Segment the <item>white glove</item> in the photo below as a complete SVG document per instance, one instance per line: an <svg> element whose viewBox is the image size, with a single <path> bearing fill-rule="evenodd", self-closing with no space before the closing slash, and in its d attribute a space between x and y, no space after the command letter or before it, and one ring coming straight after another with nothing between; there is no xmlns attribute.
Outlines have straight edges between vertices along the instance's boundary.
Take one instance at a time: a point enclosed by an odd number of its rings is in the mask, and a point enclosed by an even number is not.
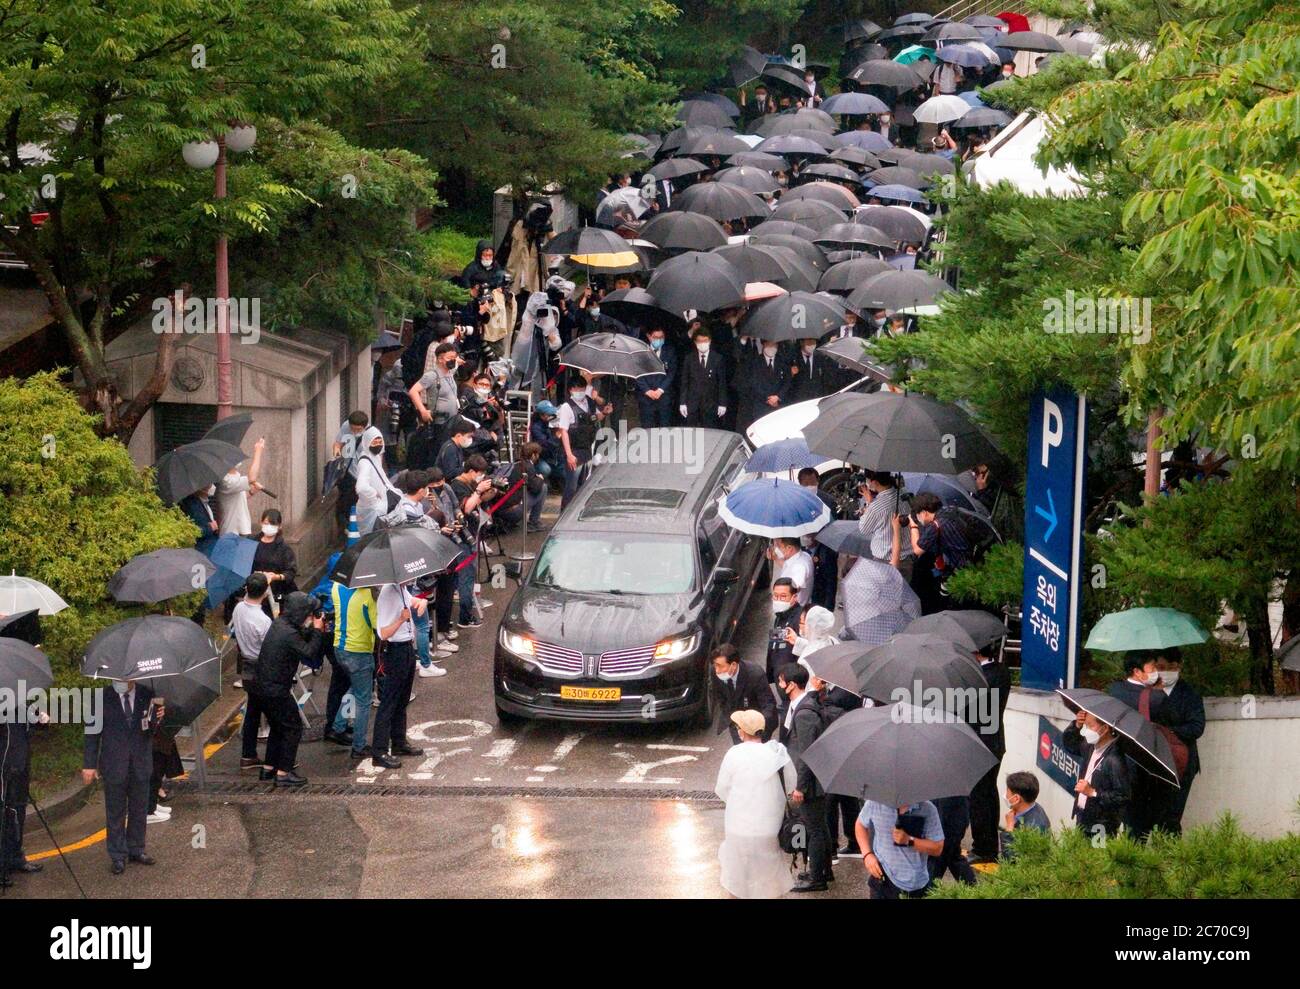
<svg viewBox="0 0 1300 989"><path fill-rule="evenodd" d="M717 409L717 417L721 418L725 416L727 409L725 406L719 406Z"/></svg>
<svg viewBox="0 0 1300 989"><path fill-rule="evenodd" d="M687 406L683 404L679 406L679 413L683 418L687 417L688 413Z"/></svg>

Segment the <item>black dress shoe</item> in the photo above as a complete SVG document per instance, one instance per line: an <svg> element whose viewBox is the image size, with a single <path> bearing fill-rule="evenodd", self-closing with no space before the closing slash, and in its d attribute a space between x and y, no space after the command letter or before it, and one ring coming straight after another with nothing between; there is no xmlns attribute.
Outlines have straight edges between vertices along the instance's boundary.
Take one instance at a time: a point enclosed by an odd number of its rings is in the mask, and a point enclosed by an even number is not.
<svg viewBox="0 0 1300 989"><path fill-rule="evenodd" d="M351 759L355 761L359 761L372 756L372 751L369 746L363 747L365 748L351 750L349 754Z"/></svg>
<svg viewBox="0 0 1300 989"><path fill-rule="evenodd" d="M275 784L278 787L286 786L291 787L301 786L307 783L307 779L294 773L290 773L283 775L276 775Z"/></svg>
<svg viewBox="0 0 1300 989"><path fill-rule="evenodd" d="M259 781L272 781L275 777L275 771L267 768L264 765L259 772Z"/></svg>
<svg viewBox="0 0 1300 989"><path fill-rule="evenodd" d="M31 874L38 873L43 870L43 864L35 862L24 862L8 870L10 873Z"/></svg>
<svg viewBox="0 0 1300 989"><path fill-rule="evenodd" d="M257 758L250 758L240 757L239 769L242 771L263 768L264 764Z"/></svg>
<svg viewBox="0 0 1300 989"><path fill-rule="evenodd" d="M372 761L374 765L389 769L395 769L402 767L402 762L398 759L385 753L380 753L372 756Z"/></svg>
<svg viewBox="0 0 1300 989"><path fill-rule="evenodd" d="M323 736L323 741L332 743L341 746L346 746L351 748L353 740L353 735L351 731L340 732L326 731Z"/></svg>
<svg viewBox="0 0 1300 989"><path fill-rule="evenodd" d="M127 858L131 863L149 866L156 865L156 860L146 853L141 853L137 855L131 855Z"/></svg>
<svg viewBox="0 0 1300 989"><path fill-rule="evenodd" d="M425 755L425 750L411 746L409 743L404 742L393 746L391 750L394 755L401 756L408 756L412 757Z"/></svg>
<svg viewBox="0 0 1300 989"><path fill-rule="evenodd" d="M791 888L790 892L795 893L801 893L827 891L829 888L827 883L823 881L815 882L805 881L801 881Z"/></svg>
<svg viewBox="0 0 1300 989"><path fill-rule="evenodd" d="M111 863L110 870L113 875L121 875L125 870L125 862L116 860Z"/></svg>

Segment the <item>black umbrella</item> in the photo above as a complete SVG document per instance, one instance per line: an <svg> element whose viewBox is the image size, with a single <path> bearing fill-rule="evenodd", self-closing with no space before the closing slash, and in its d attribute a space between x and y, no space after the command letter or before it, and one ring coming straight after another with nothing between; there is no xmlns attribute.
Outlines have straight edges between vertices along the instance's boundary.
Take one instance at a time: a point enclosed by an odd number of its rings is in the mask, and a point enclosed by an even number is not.
<svg viewBox="0 0 1300 989"><path fill-rule="evenodd" d="M812 227L791 220L779 219L769 219L752 227L749 232L751 237L755 236L778 235L788 236L804 240L810 243L816 238L818 231Z"/></svg>
<svg viewBox="0 0 1300 989"><path fill-rule="evenodd" d="M723 110L731 118L738 118L742 116L742 112L739 106L732 100L723 94L715 92L691 92L682 94L683 101L702 101L711 103Z"/></svg>
<svg viewBox="0 0 1300 989"><path fill-rule="evenodd" d="M809 166L801 171L801 177L813 176L820 180L859 183L860 175L852 168L837 161L829 161Z"/></svg>
<svg viewBox="0 0 1300 989"><path fill-rule="evenodd" d="M869 376L878 381L889 382L893 380L893 368L871 360L865 345L867 341L863 338L850 336L837 339L819 348L817 352L833 360L838 364L856 373Z"/></svg>
<svg viewBox="0 0 1300 989"><path fill-rule="evenodd" d="M1007 636L1008 632L1002 621L987 612L972 609L968 610L949 610L926 615L913 621L904 631L908 635L929 633L948 638L973 652L978 651Z"/></svg>
<svg viewBox="0 0 1300 989"><path fill-rule="evenodd" d="M920 190L930 187L931 183L912 169L901 166L885 166L870 172L863 180L871 186L885 185L889 184L906 186L913 189Z"/></svg>
<svg viewBox="0 0 1300 989"><path fill-rule="evenodd" d="M922 36L920 44L930 45L937 41L941 41L946 43L972 41L983 41L983 36L972 26L957 22L947 22L931 28Z"/></svg>
<svg viewBox="0 0 1300 989"><path fill-rule="evenodd" d="M380 586L395 583L405 583L427 575L445 571L462 552L462 548L442 534L417 524L408 524L372 532L364 536L342 553L329 576L330 580L351 588Z"/></svg>
<svg viewBox="0 0 1300 989"><path fill-rule="evenodd" d="M891 60L871 60L862 63L850 73L848 78L861 85L868 85L898 94L910 91L923 82L916 72L910 67Z"/></svg>
<svg viewBox="0 0 1300 989"><path fill-rule="evenodd" d="M165 697L165 716L163 722L163 728L180 728L194 723L199 717L221 694L221 662L209 662L200 665L180 676L168 678L158 691Z"/></svg>
<svg viewBox="0 0 1300 989"><path fill-rule="evenodd" d="M53 675L47 656L39 649L30 643L17 638L0 637L0 688L13 694L22 693L21 702L26 703L26 691L48 689L53 683Z"/></svg>
<svg viewBox="0 0 1300 989"><path fill-rule="evenodd" d="M893 22L893 27L906 26L929 25L937 19L932 15L920 12L909 12L896 17Z"/></svg>
<svg viewBox="0 0 1300 989"><path fill-rule="evenodd" d="M955 172L955 166L952 161L939 155L898 148L892 148L878 152L877 157L883 165L898 165L910 169L925 179L938 174L951 174Z"/></svg>
<svg viewBox="0 0 1300 989"><path fill-rule="evenodd" d="M754 151L745 151L728 156L726 160L730 166L751 166L768 172L787 171L791 165L781 155Z"/></svg>
<svg viewBox="0 0 1300 989"><path fill-rule="evenodd" d="M604 296L600 303L601 311L629 325L636 326L661 324L673 318L660 308L652 295L645 290L638 287L613 291ZM677 318L676 323L684 326L681 320Z"/></svg>
<svg viewBox="0 0 1300 989"><path fill-rule="evenodd" d="M1300 672L1300 635L1294 635L1276 651L1275 658L1279 663L1281 669L1291 672Z"/></svg>
<svg viewBox="0 0 1300 989"><path fill-rule="evenodd" d="M902 208L883 206L867 206L856 211L854 219L877 228L899 241L913 243L924 243L928 234L928 229L921 219Z"/></svg>
<svg viewBox="0 0 1300 989"><path fill-rule="evenodd" d="M705 155L723 157L748 150L750 145L729 131L719 131L719 132L688 137L679 144L674 153L677 156L694 156Z"/></svg>
<svg viewBox="0 0 1300 989"><path fill-rule="evenodd" d="M843 41L846 43L857 40L869 40L879 34L884 29L867 18L859 18L846 22L843 26Z"/></svg>
<svg viewBox="0 0 1300 989"><path fill-rule="evenodd" d="M846 209L815 199L804 198L785 201L784 197L770 216L774 220L789 220L820 231L834 224L845 222L846 216Z"/></svg>
<svg viewBox="0 0 1300 989"><path fill-rule="evenodd" d="M955 720L937 721L923 709L907 705L852 709L835 721L802 756L827 791L874 801L895 807L941 797L968 793L982 776L998 762L970 726Z"/></svg>
<svg viewBox="0 0 1300 989"><path fill-rule="evenodd" d="M565 231L546 243L544 253L557 256L616 254L626 253L631 250L628 241L613 231L599 227L586 226Z"/></svg>
<svg viewBox="0 0 1300 989"><path fill-rule="evenodd" d="M838 553L856 557L871 557L871 538L862 532L856 519L833 522L817 533L815 537L816 541ZM856 688L856 677L848 684L852 688Z"/></svg>
<svg viewBox="0 0 1300 989"><path fill-rule="evenodd" d="M248 430L252 424L253 418L251 413L234 413L219 421L205 432L202 439L218 440L238 447L243 441Z"/></svg>
<svg viewBox="0 0 1300 989"><path fill-rule="evenodd" d="M876 168L880 166L878 155L861 147L849 146L839 148L831 153L828 161L842 163L861 168Z"/></svg>
<svg viewBox="0 0 1300 989"><path fill-rule="evenodd" d="M1063 52L1064 48L1059 39L1044 33L1032 31L1014 31L1002 35L997 41L997 46L1013 51L1048 52Z"/></svg>
<svg viewBox="0 0 1300 989"><path fill-rule="evenodd" d="M732 185L715 182L703 182L690 187L673 198L672 211L697 213L721 221L728 221L768 216L769 210L765 203L755 195Z"/></svg>
<svg viewBox="0 0 1300 989"><path fill-rule="evenodd" d="M665 134L656 152L656 157L663 158L672 155L686 141L700 136L713 135L720 133L734 133L730 131L722 131L718 128L707 126L683 126L673 129Z"/></svg>
<svg viewBox="0 0 1300 989"><path fill-rule="evenodd" d="M753 150L759 152L777 155L799 157L826 157L829 150L824 144L801 136L789 134L777 134L766 138Z"/></svg>
<svg viewBox="0 0 1300 989"><path fill-rule="evenodd" d="M218 651L202 628L189 618L165 615L147 615L118 622L96 635L86 647L80 670L86 676L98 679L144 681L159 694L166 694L167 683L174 678L188 675L202 665L218 663Z"/></svg>
<svg viewBox="0 0 1300 989"><path fill-rule="evenodd" d="M784 194L781 199L781 204L788 205L792 203L812 200L821 202L840 210L854 210L861 205L860 200L852 191L841 185L826 181L814 181L802 184Z"/></svg>
<svg viewBox="0 0 1300 989"><path fill-rule="evenodd" d="M579 337L569 343L557 355L560 364L596 374L606 374L633 379L666 372L662 360L646 342L623 333L611 332L598 332Z"/></svg>
<svg viewBox="0 0 1300 989"><path fill-rule="evenodd" d="M0 638L10 638L23 641L32 645L39 645L42 640L42 635L40 621L40 614L38 609L31 609L0 617Z"/></svg>
<svg viewBox="0 0 1300 989"><path fill-rule="evenodd" d="M708 167L695 159L683 157L665 159L649 169L647 173L659 181L670 180L707 171Z"/></svg>
<svg viewBox="0 0 1300 989"><path fill-rule="evenodd" d="M748 242L754 245L787 247L820 272L829 267L829 263L823 251L810 241L797 236L780 234L763 233L757 234L751 233Z"/></svg>
<svg viewBox="0 0 1300 989"><path fill-rule="evenodd" d="M854 69L868 61L886 59L890 57L889 50L883 45L875 43L861 45L857 48L846 51L841 55L839 63L839 75L841 79L847 78Z"/></svg>
<svg viewBox="0 0 1300 989"><path fill-rule="evenodd" d="M1145 716L1122 700L1100 691L1084 688L1062 689L1055 690L1073 714L1082 710L1108 725L1118 733L1124 753L1149 774L1176 787L1180 785L1174 756L1167 740Z"/></svg>
<svg viewBox="0 0 1300 989"><path fill-rule="evenodd" d="M748 282L767 281L791 291L797 290L816 291L819 272L790 248L780 246L745 243L724 246L716 249L712 252L734 265Z"/></svg>
<svg viewBox="0 0 1300 989"><path fill-rule="evenodd" d="M639 232L640 238L652 242L662 249L669 251L706 251L728 243L728 235L716 220L698 213L690 212L670 211L654 217Z"/></svg>
<svg viewBox="0 0 1300 989"><path fill-rule="evenodd" d="M927 691L939 691L943 701L938 707L971 722L978 716L978 696L964 691L985 689L988 685L979 664L968 650L941 635L898 633L881 645L865 646L861 643L851 643L827 648L858 650L852 661L859 693L882 702L897 701L899 691L913 702L923 703Z"/></svg>
<svg viewBox="0 0 1300 989"><path fill-rule="evenodd" d="M976 107L951 125L955 128L970 128L1003 127L1012 120L1011 115L1003 111L989 107Z"/></svg>
<svg viewBox="0 0 1300 989"><path fill-rule="evenodd" d="M849 394L834 395L820 403L817 417L802 430L811 450L873 470L955 474L981 463L1002 461L1001 455L962 410L923 396L883 392L869 395Z"/></svg>
<svg viewBox="0 0 1300 989"><path fill-rule="evenodd" d="M738 88L744 86L758 77L768 62L766 55L749 46L744 46L740 54L729 64L727 72L727 80L731 87Z"/></svg>
<svg viewBox="0 0 1300 989"><path fill-rule="evenodd" d="M852 669L848 655L841 653L834 653L828 648L820 648L800 658L800 662L815 676L829 684L857 694L857 679ZM855 525L857 523L844 523Z"/></svg>
<svg viewBox="0 0 1300 989"><path fill-rule="evenodd" d="M675 116L677 120L689 125L697 125L714 126L720 128L726 128L732 125L732 119L728 113L712 102L703 100L687 100L681 104Z"/></svg>
<svg viewBox="0 0 1300 989"><path fill-rule="evenodd" d="M867 115L888 113L890 109L882 100L867 93L859 92L848 92L836 94L823 102L822 109L826 112L837 115Z"/></svg>
<svg viewBox="0 0 1300 989"><path fill-rule="evenodd" d="M861 256L832 265L822 276L817 287L819 291L828 291L846 295L852 292L872 276L892 270L892 266L887 262L878 258L869 256Z"/></svg>
<svg viewBox="0 0 1300 989"><path fill-rule="evenodd" d="M154 603L207 588L207 580L216 573L217 568L205 555L192 548L166 548L135 556L112 575L107 586L108 593L118 602Z"/></svg>
<svg viewBox="0 0 1300 989"><path fill-rule="evenodd" d="M814 242L827 249L839 249L850 250L871 247L886 249L895 249L898 241L880 229L865 223L849 222L830 226L820 233Z"/></svg>
<svg viewBox="0 0 1300 989"><path fill-rule="evenodd" d="M897 24L883 31L877 38L878 42L901 40L913 41L922 37L926 32L926 28L917 23Z"/></svg>
<svg viewBox="0 0 1300 989"><path fill-rule="evenodd" d="M836 130L835 121L831 115L820 109L808 108L801 108L796 110L767 115L754 126L753 133L765 138L779 135L796 133L818 142Z"/></svg>
<svg viewBox="0 0 1300 989"><path fill-rule="evenodd" d="M845 313L843 305L835 297L803 291L794 291L786 295L764 301L753 307L738 328L739 332L767 341L789 341L808 338L817 339L843 324Z"/></svg>
<svg viewBox="0 0 1300 989"><path fill-rule="evenodd" d="M911 307L932 304L943 295L954 291L944 280L923 271L903 270L882 273L871 278L851 294L847 301L849 307L859 311L881 309L892 312Z"/></svg>
<svg viewBox="0 0 1300 989"><path fill-rule="evenodd" d="M160 496L165 504L172 504L219 481L229 470L248 458L237 446L220 440L202 439L179 447L163 456L155 465L157 485Z"/></svg>
<svg viewBox="0 0 1300 989"><path fill-rule="evenodd" d="M761 195L773 193L779 186L771 172L750 166L734 166L719 170L714 177L715 182L733 185L745 191Z"/></svg>
<svg viewBox="0 0 1300 989"><path fill-rule="evenodd" d="M760 74L760 78L779 87L783 87L795 93L807 93L803 80L803 73L793 67L779 63L767 63Z"/></svg>
<svg viewBox="0 0 1300 989"><path fill-rule="evenodd" d="M660 266L652 276L647 288L660 307L681 317L688 310L707 312L743 305L746 284L742 275L730 264L715 255L689 251Z"/></svg>

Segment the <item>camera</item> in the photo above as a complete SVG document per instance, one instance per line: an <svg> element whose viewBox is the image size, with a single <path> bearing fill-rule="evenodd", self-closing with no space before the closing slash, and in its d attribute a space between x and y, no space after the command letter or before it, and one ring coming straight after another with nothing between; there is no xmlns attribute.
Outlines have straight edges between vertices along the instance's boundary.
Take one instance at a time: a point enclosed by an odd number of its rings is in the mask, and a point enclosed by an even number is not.
<svg viewBox="0 0 1300 989"><path fill-rule="evenodd" d="M769 629L769 647L781 647L786 645L786 627Z"/></svg>

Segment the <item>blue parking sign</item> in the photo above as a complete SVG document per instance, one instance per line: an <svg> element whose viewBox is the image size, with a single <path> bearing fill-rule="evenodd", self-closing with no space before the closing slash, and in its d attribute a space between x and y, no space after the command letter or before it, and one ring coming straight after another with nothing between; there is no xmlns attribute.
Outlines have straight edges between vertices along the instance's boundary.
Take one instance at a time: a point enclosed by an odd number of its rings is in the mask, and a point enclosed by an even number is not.
<svg viewBox="0 0 1300 989"><path fill-rule="evenodd" d="M1081 587L1086 397L1063 389L1035 395L1030 404L1028 459L1026 479L1024 577L1021 620L1021 686L1044 690L1075 686L1078 648L1078 621Z"/></svg>

